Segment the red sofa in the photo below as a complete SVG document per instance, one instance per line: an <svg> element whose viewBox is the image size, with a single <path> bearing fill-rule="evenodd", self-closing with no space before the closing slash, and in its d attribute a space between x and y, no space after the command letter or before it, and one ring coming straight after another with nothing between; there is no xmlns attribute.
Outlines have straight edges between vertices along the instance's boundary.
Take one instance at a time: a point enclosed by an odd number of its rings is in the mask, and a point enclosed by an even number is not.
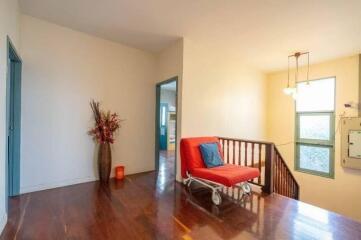
<svg viewBox="0 0 361 240"><path fill-rule="evenodd" d="M257 168L246 167L237 165L227 164L218 167L208 168L204 164L201 153L199 148L200 144L205 143L218 143L219 151L223 160L223 155L221 146L218 138L214 137L197 137L195 138L186 138L182 139L180 144L181 162L181 172L182 176L185 181L190 181L189 186L193 179L194 180L205 183L206 186L211 186L207 183L217 184L222 186L231 187L237 184L244 183L254 178L259 177L260 173ZM213 192L217 192L217 188L212 188ZM249 192L250 188L248 184Z"/></svg>

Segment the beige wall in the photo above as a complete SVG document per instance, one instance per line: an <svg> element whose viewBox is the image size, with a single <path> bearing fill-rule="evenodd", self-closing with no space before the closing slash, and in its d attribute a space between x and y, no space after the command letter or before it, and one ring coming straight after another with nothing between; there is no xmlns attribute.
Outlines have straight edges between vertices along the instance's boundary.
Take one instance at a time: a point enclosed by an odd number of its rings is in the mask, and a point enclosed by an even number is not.
<svg viewBox="0 0 361 240"><path fill-rule="evenodd" d="M182 109L182 137L203 136L222 136L263 140L265 131L265 86L264 75L259 71L245 64L235 56L229 55L224 55L222 49L216 49L208 47L190 40L186 40L184 46L184 59Z"/></svg>
<svg viewBox="0 0 361 240"><path fill-rule="evenodd" d="M7 152L6 149L6 143L7 139L6 132L6 90L7 86L6 82L7 76L7 36L10 37L18 52L20 51L19 46L19 31L18 16L19 18L18 9L18 0L1 0L0 3L0 117L0 177L0 234L5 224L7 218L6 214L5 201L6 192L5 194L5 161Z"/></svg>
<svg viewBox="0 0 361 240"><path fill-rule="evenodd" d="M182 134L181 124L182 118L182 95L183 73L183 39L179 39L172 44L168 47L160 52L157 57L157 78L156 83L164 81L177 76L178 80L177 111L177 149L179 149L179 145ZM176 170L176 179L180 181L181 177L180 176L180 156L179 151L177 151L176 164L177 165Z"/></svg>
<svg viewBox="0 0 361 240"><path fill-rule="evenodd" d="M340 162L340 129L337 130L335 142L335 179L324 178L304 173L292 171L300 185L300 199L305 202L313 204L345 215L361 221L361 171L353 170L341 167ZM278 144L293 142L294 138L295 111L294 102L291 97L283 94L282 90L286 85L287 77L287 73L284 71L270 74L269 73L267 83L267 132L268 140L272 141ZM352 56L311 66L310 71L310 79L316 79L333 76L336 77L336 129L341 115L345 112L345 116L357 116L357 111L353 109L344 109L343 104L350 101L358 102L358 91L359 87L358 78L358 56ZM278 147L291 169L294 169L294 144L292 143ZM305 75L305 68L301 73L303 79Z"/></svg>
<svg viewBox="0 0 361 240"><path fill-rule="evenodd" d="M240 60L233 56L228 55L224 57L221 50L217 52L215 49L207 48L188 39L184 39L178 41L174 44L166 49L159 55L158 62L158 81L165 80L177 75L181 76L180 79L178 101L178 111L181 115L178 116L178 137L207 136L225 136L242 138L261 139L265 138L265 96L264 98L265 86L264 75L259 71L243 64ZM177 168L177 179L180 180L180 159L178 153Z"/></svg>
<svg viewBox="0 0 361 240"><path fill-rule="evenodd" d="M163 50L157 55L157 81L155 82L161 82L169 79L173 77L177 76L181 78L183 70L183 39L179 39Z"/></svg>
<svg viewBox="0 0 361 240"><path fill-rule="evenodd" d="M154 119L155 97L154 84L156 77L155 70L157 66L156 57L149 53L98 38L49 23L23 14L21 24L21 46L24 51L22 56L24 61L22 95L22 134L21 157L21 192L25 192L94 180L97 175L95 171L95 146L87 132L93 123L89 102L93 98L102 102L104 108L118 112L121 118L125 120L122 125L113 148L113 165L125 164L126 174L154 170Z"/></svg>

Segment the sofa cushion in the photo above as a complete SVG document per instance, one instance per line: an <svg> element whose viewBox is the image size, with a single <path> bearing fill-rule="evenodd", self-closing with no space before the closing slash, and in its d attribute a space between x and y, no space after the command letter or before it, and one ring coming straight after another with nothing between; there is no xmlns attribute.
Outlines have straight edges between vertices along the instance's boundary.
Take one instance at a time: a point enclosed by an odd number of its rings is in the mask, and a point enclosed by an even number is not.
<svg viewBox="0 0 361 240"><path fill-rule="evenodd" d="M238 183L243 182L259 177L260 173L258 169L256 168L239 166L237 165L226 164L222 166L211 168L193 168L190 173L194 177L205 179L230 187Z"/></svg>

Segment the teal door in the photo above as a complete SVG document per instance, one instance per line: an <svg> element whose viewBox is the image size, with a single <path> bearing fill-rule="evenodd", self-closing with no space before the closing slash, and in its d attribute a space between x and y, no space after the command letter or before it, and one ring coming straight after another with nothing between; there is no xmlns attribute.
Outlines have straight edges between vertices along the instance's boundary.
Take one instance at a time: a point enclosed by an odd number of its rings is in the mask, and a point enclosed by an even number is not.
<svg viewBox="0 0 361 240"><path fill-rule="evenodd" d="M22 62L11 42L8 38L8 69L7 92L7 161L7 175L6 180L7 196L15 196L19 194L20 188L20 138L21 116L21 78Z"/></svg>
<svg viewBox="0 0 361 240"><path fill-rule="evenodd" d="M167 145L168 127L168 104L166 103L161 103L160 106L160 122L159 137L160 135L159 142L159 149L162 150L167 150Z"/></svg>

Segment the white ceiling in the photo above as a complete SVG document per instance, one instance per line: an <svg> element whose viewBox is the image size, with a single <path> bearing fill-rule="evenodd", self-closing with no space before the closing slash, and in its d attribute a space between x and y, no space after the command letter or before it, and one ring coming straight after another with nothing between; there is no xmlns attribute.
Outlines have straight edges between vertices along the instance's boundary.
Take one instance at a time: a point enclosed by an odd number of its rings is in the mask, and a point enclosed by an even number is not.
<svg viewBox="0 0 361 240"><path fill-rule="evenodd" d="M20 0L21 8L24 13L84 32L139 48L156 52L167 46L176 39L183 37L220 49L226 53L236 53L251 64L265 71L270 71L285 67L287 63L287 55L296 51L310 51L312 63L357 53L361 51L361 0L304 0L300 1L282 0L142 0Z"/></svg>

